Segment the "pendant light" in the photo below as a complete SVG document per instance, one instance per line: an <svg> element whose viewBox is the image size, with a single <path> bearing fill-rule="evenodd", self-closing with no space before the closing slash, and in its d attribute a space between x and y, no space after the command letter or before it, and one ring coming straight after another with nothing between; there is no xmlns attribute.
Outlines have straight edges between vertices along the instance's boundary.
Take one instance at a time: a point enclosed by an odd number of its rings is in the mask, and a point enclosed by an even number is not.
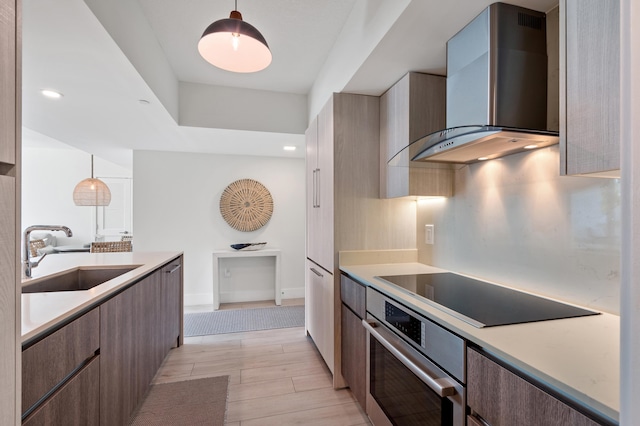
<svg viewBox="0 0 640 426"><path fill-rule="evenodd" d="M206 61L219 68L232 72L245 73L256 72L264 69L271 63L272 55L267 43L261 33L253 26L242 20L242 15L237 9L237 0L234 8L228 19L221 19L210 24L204 32L198 44L198 50L200 54Z"/></svg>
<svg viewBox="0 0 640 426"><path fill-rule="evenodd" d="M109 206L111 199L111 193L107 185L101 180L94 178L93 155L91 155L91 177L83 180L77 184L73 192L73 197L74 203L78 206Z"/></svg>

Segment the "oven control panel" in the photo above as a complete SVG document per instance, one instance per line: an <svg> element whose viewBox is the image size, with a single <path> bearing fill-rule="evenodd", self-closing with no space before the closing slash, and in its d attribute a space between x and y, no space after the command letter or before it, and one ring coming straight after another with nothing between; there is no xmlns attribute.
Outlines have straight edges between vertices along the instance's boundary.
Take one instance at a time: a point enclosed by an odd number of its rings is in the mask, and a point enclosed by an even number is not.
<svg viewBox="0 0 640 426"><path fill-rule="evenodd" d="M366 300L366 311L375 319L395 333L446 371L463 384L465 380L465 365L466 342L460 337L405 305L399 300L394 299L370 287L367 287Z"/></svg>
<svg viewBox="0 0 640 426"><path fill-rule="evenodd" d="M425 327L424 323L404 310L393 304L385 300L385 321L414 342L424 348L425 334Z"/></svg>

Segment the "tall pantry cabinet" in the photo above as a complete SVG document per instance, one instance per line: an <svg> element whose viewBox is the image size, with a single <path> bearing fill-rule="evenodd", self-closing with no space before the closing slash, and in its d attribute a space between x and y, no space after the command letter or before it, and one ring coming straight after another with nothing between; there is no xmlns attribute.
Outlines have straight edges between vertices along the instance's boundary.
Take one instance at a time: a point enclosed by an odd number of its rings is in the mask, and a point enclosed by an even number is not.
<svg viewBox="0 0 640 426"><path fill-rule="evenodd" d="M20 361L21 357L20 330L20 292L17 285L20 281L19 254L20 181L21 77L21 31L20 24L21 0L0 0L0 89L0 285L0 384L0 417L5 424L20 424Z"/></svg>
<svg viewBox="0 0 640 426"><path fill-rule="evenodd" d="M310 125L306 133L307 148L307 234L306 329L334 376L334 387L343 387L344 383L340 371L340 277L337 258L339 250L361 248L363 239L367 232L365 216L366 198L378 198L370 188L372 180L376 191L378 187L379 117L379 97L348 94L334 94Z"/></svg>

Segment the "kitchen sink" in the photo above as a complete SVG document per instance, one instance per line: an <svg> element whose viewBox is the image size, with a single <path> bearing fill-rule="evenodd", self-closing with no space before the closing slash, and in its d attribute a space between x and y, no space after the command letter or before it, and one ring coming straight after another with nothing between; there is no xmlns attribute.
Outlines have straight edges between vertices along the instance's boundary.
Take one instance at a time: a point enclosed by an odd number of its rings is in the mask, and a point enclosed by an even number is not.
<svg viewBox="0 0 640 426"><path fill-rule="evenodd" d="M70 291L87 290L124 274L136 268L141 265L128 265L126 266L103 268L79 268L41 279L36 282L30 283L22 287L22 293L58 292L63 291Z"/></svg>

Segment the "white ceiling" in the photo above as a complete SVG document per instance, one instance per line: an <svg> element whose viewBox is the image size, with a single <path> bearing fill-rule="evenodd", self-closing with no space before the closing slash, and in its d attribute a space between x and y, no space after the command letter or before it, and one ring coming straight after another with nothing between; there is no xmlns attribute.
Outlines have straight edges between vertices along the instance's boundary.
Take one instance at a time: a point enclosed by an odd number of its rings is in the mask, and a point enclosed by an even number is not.
<svg viewBox="0 0 640 426"><path fill-rule="evenodd" d="M234 0L138 0L178 80L189 82L302 94L307 94L341 30L356 0L238 0L238 9L243 15L243 20L254 26L262 33L270 47L273 57L272 63L265 71L237 76L239 75L213 67L200 57L197 51L197 43L205 28L214 21L228 17L234 6Z"/></svg>
<svg viewBox="0 0 640 426"><path fill-rule="evenodd" d="M26 146L33 139L40 139L39 145L52 138L126 167L131 167L132 150L138 149L232 154L304 157L304 139L301 130L256 131L254 126L230 126L214 121L185 126L179 103L185 102L186 96L180 97L180 82L196 83L213 87L234 88L247 105L245 122L260 121L259 112L251 111L251 95L259 93L263 102L266 95L282 100L282 94L291 94L293 100L308 99L310 115L333 90L379 95L409 70L445 74L445 41L492 1L480 0L239 0L238 8L243 18L261 31L273 52L273 62L266 70L251 74L236 74L220 70L206 63L197 53L196 44L206 26L215 20L228 17L234 5L232 0L51 0L23 0L23 121ZM557 4L557 0L515 0L511 2L546 12ZM50 88L63 92L64 98L55 101L40 96L41 88ZM282 145L298 146L294 153L283 152ZM210 99L211 105L225 105L225 99ZM159 65L164 63L168 71L162 76ZM272 107L280 111L280 105L275 100ZM36 138L38 133L49 138Z"/></svg>

